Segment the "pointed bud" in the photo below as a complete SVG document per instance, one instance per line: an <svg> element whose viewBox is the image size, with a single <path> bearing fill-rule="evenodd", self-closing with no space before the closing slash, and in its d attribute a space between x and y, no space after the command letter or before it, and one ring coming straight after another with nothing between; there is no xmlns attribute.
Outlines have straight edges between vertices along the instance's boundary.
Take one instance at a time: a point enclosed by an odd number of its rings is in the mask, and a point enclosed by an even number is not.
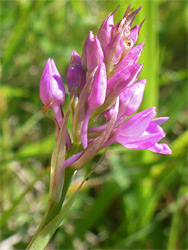
<svg viewBox="0 0 188 250"><path fill-rule="evenodd" d="M116 65L118 63L122 55L123 49L123 41L122 34L120 33L116 35L107 46L105 49L104 54L104 59L106 66L107 74L108 76L113 69L115 64Z"/></svg>
<svg viewBox="0 0 188 250"><path fill-rule="evenodd" d="M123 40L126 40L128 37L130 33L130 28L128 24L127 26L126 20L128 15L130 14L131 10L131 4L128 5L130 6L128 6L122 19L115 25L114 26L112 30L112 37L114 37L117 33L122 32L123 34Z"/></svg>
<svg viewBox="0 0 188 250"><path fill-rule="evenodd" d="M136 63L136 64L130 66L113 75L112 77L108 79L107 85L107 89L110 91L116 90L119 85L123 83L121 82L126 82L127 85L131 80L137 71L139 67L139 64Z"/></svg>
<svg viewBox="0 0 188 250"><path fill-rule="evenodd" d="M50 107L51 106L56 105L60 105L64 104L65 100L65 89L60 75L53 60L49 58L47 61L44 69L42 75L40 82L40 97L44 105L47 105L51 103Z"/></svg>
<svg viewBox="0 0 188 250"><path fill-rule="evenodd" d="M126 21L127 25L131 26L135 18L141 9L142 9L143 5L141 6L136 10L127 16Z"/></svg>
<svg viewBox="0 0 188 250"><path fill-rule="evenodd" d="M76 92L77 94L78 90L81 90L85 84L86 79L85 78L85 73L83 70L81 66L81 59L79 55L78 55L76 51L73 51L71 57L70 63L70 67L68 68L67 75L67 79L68 89L70 93Z"/></svg>
<svg viewBox="0 0 188 250"><path fill-rule="evenodd" d="M88 42L87 51L87 70L91 72L92 71L98 66L99 66L103 63L104 59L104 56L102 48L100 43L97 37L96 37L92 39Z"/></svg>
<svg viewBox="0 0 188 250"><path fill-rule="evenodd" d="M110 41L111 39L112 28L114 24L114 16L113 14L109 14L107 18L105 19L100 28L98 32L97 36L100 42L103 49L104 50Z"/></svg>
<svg viewBox="0 0 188 250"><path fill-rule="evenodd" d="M124 17L126 17L130 14L131 10L131 4L129 4L125 12Z"/></svg>
<svg viewBox="0 0 188 250"><path fill-rule="evenodd" d="M105 65L103 62L102 64L98 69L96 73L95 77L92 83L91 84L91 90L88 96L88 97L87 101L89 106L95 108L103 104L106 96L107 82L106 70Z"/></svg>
<svg viewBox="0 0 188 250"><path fill-rule="evenodd" d="M81 66L81 58L78 53L74 50L73 50L71 55L70 64L71 66L75 66L76 65Z"/></svg>
<svg viewBox="0 0 188 250"><path fill-rule="evenodd" d="M140 32L140 30L142 26L146 19L145 17L144 19L141 23L140 25L137 25L133 27L130 31L129 40L130 38L133 42L133 46L135 44L138 38L138 36Z"/></svg>
<svg viewBox="0 0 188 250"><path fill-rule="evenodd" d="M132 48L124 59L115 67L114 72L116 73L124 69L126 68L124 67L130 66L138 62L138 61L140 57L141 53L142 52L144 43L140 43L140 44Z"/></svg>
<svg viewBox="0 0 188 250"><path fill-rule="evenodd" d="M94 37L93 33L92 32L91 30L88 36L85 41L82 52L81 63L82 66L85 71L87 71L87 52L88 42L89 44Z"/></svg>
<svg viewBox="0 0 188 250"><path fill-rule="evenodd" d="M138 38L139 32L140 28L139 30L139 25L137 25L133 27L130 31L129 40L130 38L133 42L133 46L135 44Z"/></svg>

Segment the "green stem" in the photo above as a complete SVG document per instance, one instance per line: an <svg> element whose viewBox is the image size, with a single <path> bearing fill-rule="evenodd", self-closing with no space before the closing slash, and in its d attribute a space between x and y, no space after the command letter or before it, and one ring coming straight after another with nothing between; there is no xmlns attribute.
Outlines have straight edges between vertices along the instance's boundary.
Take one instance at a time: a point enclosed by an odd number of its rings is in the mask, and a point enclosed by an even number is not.
<svg viewBox="0 0 188 250"><path fill-rule="evenodd" d="M43 227L38 233L35 238L30 244L27 249L32 250L44 250L50 240L54 234L60 224L70 209L80 190L84 183L89 177L93 172L98 165L102 160L104 156L105 152L100 158L99 162L95 164L95 165L80 184L79 187L74 194L67 202L64 206L60 208L59 213L55 215L54 213L54 217L49 221L49 223L44 226ZM70 169L66 171L66 182L64 186L64 190L62 194L62 199L60 200L65 200L66 193L70 184L71 179L73 175L74 171L69 168Z"/></svg>
<svg viewBox="0 0 188 250"><path fill-rule="evenodd" d="M69 187L74 173L75 171L68 167L68 168L65 169L65 177L64 184L60 201L57 204L55 201L49 200L48 205L42 220L37 230L28 246L26 250L32 249L31 248L31 246L34 241L38 235L49 222L59 213L62 207L62 205L64 201Z"/></svg>

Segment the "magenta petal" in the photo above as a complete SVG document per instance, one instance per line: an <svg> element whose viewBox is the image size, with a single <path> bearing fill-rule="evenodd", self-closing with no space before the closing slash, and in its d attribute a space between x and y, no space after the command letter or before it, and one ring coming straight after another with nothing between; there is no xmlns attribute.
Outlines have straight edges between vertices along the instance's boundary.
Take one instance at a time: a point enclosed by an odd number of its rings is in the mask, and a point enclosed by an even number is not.
<svg viewBox="0 0 188 250"><path fill-rule="evenodd" d="M117 73L117 72L122 70L126 67L130 66L137 63L140 57L141 53L143 49L143 44L145 43L141 43L131 49L125 58L118 64L117 65L114 70L115 73Z"/></svg>
<svg viewBox="0 0 188 250"><path fill-rule="evenodd" d="M124 128L120 129L121 125L115 132L116 136L117 143L118 142L127 148L138 149L148 149L155 145L155 144L165 136L165 134L162 128L154 122L153 121L149 122L149 125L147 124L151 117L151 116L149 118L149 114L151 115L153 107L152 109L148 110L148 114L146 111L144 115L143 114L145 112L141 112L134 116L132 117L124 123ZM134 127L131 132L130 128L125 127L126 122L130 120L130 119L134 117L134 121L136 117L138 114L142 113L142 116L138 116L136 121L135 120L133 124L132 126ZM140 119L144 117L145 115L145 119L144 121ZM136 126L139 131L136 131ZM140 136L138 132L141 132Z"/></svg>
<svg viewBox="0 0 188 250"><path fill-rule="evenodd" d="M161 127L154 122L152 121L154 120L152 120L147 128L145 132L145 134L152 134L159 133L164 137L165 136L165 132L163 131L162 127Z"/></svg>
<svg viewBox="0 0 188 250"><path fill-rule="evenodd" d="M105 100L106 94L107 84L107 80L105 64L103 62L102 64L98 69L94 79L92 83L91 84L91 90L88 96L88 105L91 107L95 108L103 104Z"/></svg>
<svg viewBox="0 0 188 250"><path fill-rule="evenodd" d="M96 37L92 39L88 42L87 51L87 67L88 71L91 71L98 66L99 66L103 63L104 57L103 51L100 43L97 37Z"/></svg>
<svg viewBox="0 0 188 250"><path fill-rule="evenodd" d="M118 85L122 83L123 81L124 83L126 82L125 86L130 82L135 74L139 67L139 64L136 63L136 64L130 66L118 72L108 79L107 86L108 90L111 91L116 90Z"/></svg>
<svg viewBox="0 0 188 250"><path fill-rule="evenodd" d="M81 64L81 59L77 52L74 49L71 56L70 65L67 71L67 79L68 89L70 93L73 93L74 91L74 94L78 93L78 91L82 90L82 89L86 82L85 72L83 70Z"/></svg>
<svg viewBox="0 0 188 250"><path fill-rule="evenodd" d="M129 116L136 112L140 105L142 101L143 96L146 83L146 79L143 79L139 81L138 82L127 87L122 91L119 97L120 99L120 107L119 114L121 115L126 114L124 115Z"/></svg>
<svg viewBox="0 0 188 250"><path fill-rule="evenodd" d="M162 138L162 135L160 134L153 134L149 135L135 136L130 136L116 135L116 139L118 143L122 144L123 146L127 148L141 150L150 148Z"/></svg>
<svg viewBox="0 0 188 250"><path fill-rule="evenodd" d="M73 50L71 55L70 64L73 65L77 65L81 66L81 58L78 53L74 50Z"/></svg>
<svg viewBox="0 0 188 250"><path fill-rule="evenodd" d="M167 144L163 144L163 143L161 144L157 143L155 144L151 147L147 149L153 152L164 154L168 154L166 155L171 154L172 154L172 151Z"/></svg>
<svg viewBox="0 0 188 250"><path fill-rule="evenodd" d="M109 14L107 18L105 19L100 28L98 32L97 36L100 42L103 49L104 50L106 46L107 46L111 39L111 36L112 28L114 24L114 18L113 14Z"/></svg>
<svg viewBox="0 0 188 250"><path fill-rule="evenodd" d="M138 38L140 27L139 29L139 25L137 25L131 29L130 31L129 40L130 38L133 42L133 46L135 44Z"/></svg>
<svg viewBox="0 0 188 250"><path fill-rule="evenodd" d="M45 66L40 82L40 97L44 105L50 104L50 102L54 102L55 101L54 105L60 105L64 104L65 100L65 89L60 75L53 60L54 59L48 59Z"/></svg>
<svg viewBox="0 0 188 250"><path fill-rule="evenodd" d="M91 32L93 31L90 31L88 36L85 41L82 52L81 63L82 66L84 70L87 70L87 53L88 45L92 40L94 37L93 33Z"/></svg>
<svg viewBox="0 0 188 250"><path fill-rule="evenodd" d="M70 93L74 90L73 89L77 88L81 90L85 84L86 81L84 72L81 66L77 65L73 65L75 66L70 66L67 71L67 79L68 89Z"/></svg>
<svg viewBox="0 0 188 250"><path fill-rule="evenodd" d="M114 65L116 65L119 61L121 57L123 50L123 41L122 34L120 33L118 33L110 42L107 46L104 51L104 60L106 65L107 73L108 75L113 69Z"/></svg>
<svg viewBox="0 0 188 250"><path fill-rule="evenodd" d="M153 118L153 122L154 122L158 125L160 125L166 122L169 118L170 117L159 117L154 119Z"/></svg>
<svg viewBox="0 0 188 250"><path fill-rule="evenodd" d="M146 110L138 113L130 118L119 126L117 129L116 134L124 136L140 136L148 127L152 119L156 114L156 108L154 107L151 108Z"/></svg>
<svg viewBox="0 0 188 250"><path fill-rule="evenodd" d="M127 87L130 86L136 82L140 74L143 67L143 65L138 65L138 67L137 67L132 75L132 76L129 82L125 81L120 82L116 89L116 91L119 91L119 94L124 90L127 85Z"/></svg>

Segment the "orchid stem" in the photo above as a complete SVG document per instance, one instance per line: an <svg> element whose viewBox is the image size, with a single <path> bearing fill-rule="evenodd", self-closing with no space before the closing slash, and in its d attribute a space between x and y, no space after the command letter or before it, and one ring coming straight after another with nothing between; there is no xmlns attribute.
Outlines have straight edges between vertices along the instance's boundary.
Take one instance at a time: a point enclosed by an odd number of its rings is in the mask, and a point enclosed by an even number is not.
<svg viewBox="0 0 188 250"><path fill-rule="evenodd" d="M54 201L49 200L48 205L42 220L37 230L28 246L26 250L29 250L32 245L32 244L38 235L49 222L58 214L61 209L62 205L64 201L69 187L71 183L71 181L75 171L70 168L66 168L65 171L65 180L64 184L60 201L57 203Z"/></svg>

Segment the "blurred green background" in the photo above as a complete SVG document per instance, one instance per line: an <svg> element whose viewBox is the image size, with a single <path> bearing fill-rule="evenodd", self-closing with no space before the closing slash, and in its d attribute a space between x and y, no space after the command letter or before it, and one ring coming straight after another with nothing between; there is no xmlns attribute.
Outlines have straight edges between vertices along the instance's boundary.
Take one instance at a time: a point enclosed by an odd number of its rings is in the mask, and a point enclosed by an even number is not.
<svg viewBox="0 0 188 250"><path fill-rule="evenodd" d="M140 35L139 42L146 40L146 44L140 62L145 64L141 77L147 78L147 85L142 106L140 110L154 106L158 107L158 116L167 116L171 118L163 127L167 134L163 141L168 143L173 150L173 154L169 156L155 154L151 152L128 150L119 145L115 145L107 151L105 158L85 185L66 218L46 249L187 249L187 204L188 198L186 160L187 136L187 113L186 109L187 95L186 83L187 71L187 19L188 7L186 1L81 1L29 1L25 0L1 1L1 31L0 35L1 53L1 88L0 93L1 133L0 137L1 153L1 249L25 249L41 219L46 206L48 197L50 157L55 143L54 135L55 129L53 122L44 116L42 112L42 104L39 97L39 82L46 60L50 57L54 59L65 83L66 83L66 73L72 50L75 49L81 54L83 43L89 31L93 30L95 35L104 18L120 4L121 5L115 16L116 21L122 17L127 6L131 2L134 9L144 3L144 6L133 24L139 23L147 16ZM99 155L83 170L79 171L69 192L69 197L76 189L80 181L99 158Z"/></svg>

